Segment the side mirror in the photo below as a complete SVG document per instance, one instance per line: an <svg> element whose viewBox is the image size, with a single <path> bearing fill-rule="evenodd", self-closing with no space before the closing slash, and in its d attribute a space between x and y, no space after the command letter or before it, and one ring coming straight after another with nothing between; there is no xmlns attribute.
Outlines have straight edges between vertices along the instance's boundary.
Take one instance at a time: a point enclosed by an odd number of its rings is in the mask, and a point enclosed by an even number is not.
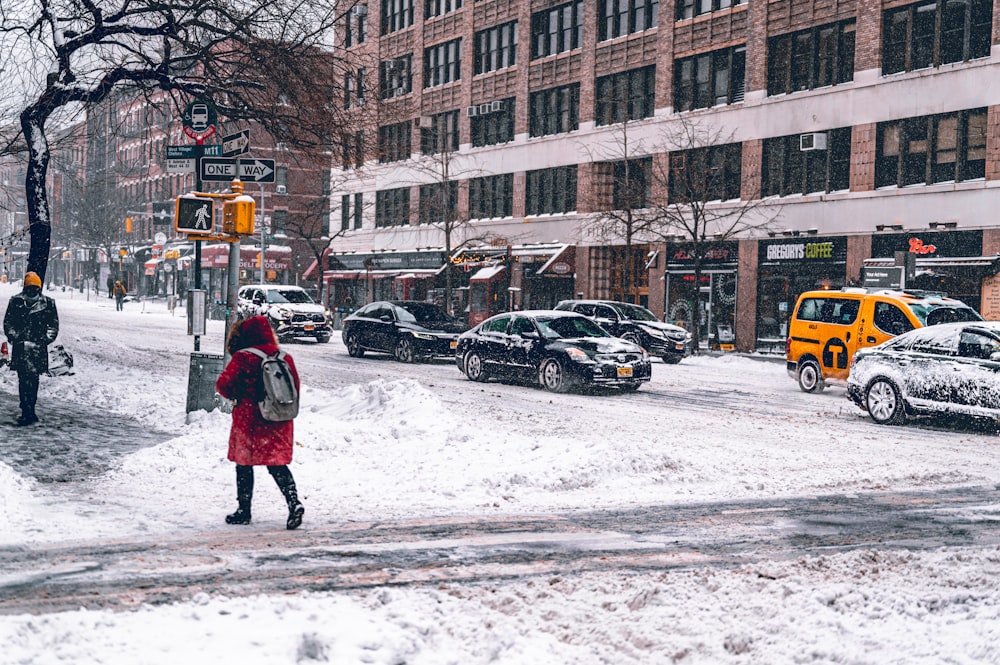
<svg viewBox="0 0 1000 665"><path fill-rule="evenodd" d="M534 330L530 330L526 331L522 331L519 336L525 339L532 340L536 340L540 338L538 332Z"/></svg>
<svg viewBox="0 0 1000 665"><path fill-rule="evenodd" d="M392 317L388 314L383 314L380 316L380 320L384 322L390 322L392 321Z"/></svg>
<svg viewBox="0 0 1000 665"><path fill-rule="evenodd" d="M989 360L993 362L1000 362L1000 352L994 352L989 355Z"/></svg>

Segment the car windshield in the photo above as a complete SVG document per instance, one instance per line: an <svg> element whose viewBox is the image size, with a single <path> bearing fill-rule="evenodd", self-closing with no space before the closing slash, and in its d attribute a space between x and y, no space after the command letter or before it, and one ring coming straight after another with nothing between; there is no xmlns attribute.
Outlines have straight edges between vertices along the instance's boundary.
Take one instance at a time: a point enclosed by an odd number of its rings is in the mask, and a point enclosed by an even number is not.
<svg viewBox="0 0 1000 665"><path fill-rule="evenodd" d="M967 322L984 320L973 308L963 305L943 305L933 304L913 303L909 305L911 310L924 325L928 326L952 322Z"/></svg>
<svg viewBox="0 0 1000 665"><path fill-rule="evenodd" d="M267 302L273 304L289 303L304 304L310 304L314 302L305 291L297 289L285 289L281 290L267 290Z"/></svg>
<svg viewBox="0 0 1000 665"><path fill-rule="evenodd" d="M601 327L586 317L554 317L552 318L539 318L535 320L543 335L549 339L591 337L611 337Z"/></svg>
<svg viewBox="0 0 1000 665"><path fill-rule="evenodd" d="M645 308L637 305L624 303L616 305L617 309L622 313L624 317L630 320L641 321L660 321L652 312Z"/></svg>
<svg viewBox="0 0 1000 665"><path fill-rule="evenodd" d="M422 323L448 321L451 319L442 308L434 304L428 303L410 303L404 306L399 306L397 310L400 320L412 323Z"/></svg>

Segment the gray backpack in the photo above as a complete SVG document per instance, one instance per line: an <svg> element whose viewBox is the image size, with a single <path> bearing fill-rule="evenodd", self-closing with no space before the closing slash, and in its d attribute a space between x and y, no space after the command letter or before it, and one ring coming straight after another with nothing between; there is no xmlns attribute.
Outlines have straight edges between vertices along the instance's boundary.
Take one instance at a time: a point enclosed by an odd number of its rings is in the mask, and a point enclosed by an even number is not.
<svg viewBox="0 0 1000 665"><path fill-rule="evenodd" d="M262 417L266 420L274 422L288 421L295 418L299 409L299 395L284 351L279 351L275 356L269 356L259 349L251 347L243 350L251 353L261 358L261 375L265 396L258 404Z"/></svg>

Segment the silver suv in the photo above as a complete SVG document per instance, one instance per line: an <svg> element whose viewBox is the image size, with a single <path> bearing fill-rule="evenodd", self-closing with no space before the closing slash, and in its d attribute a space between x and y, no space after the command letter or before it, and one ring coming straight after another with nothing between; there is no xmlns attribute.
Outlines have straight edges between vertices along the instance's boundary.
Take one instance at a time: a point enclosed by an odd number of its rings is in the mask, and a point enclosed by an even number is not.
<svg viewBox="0 0 1000 665"><path fill-rule="evenodd" d="M245 285L239 289L237 309L240 316L244 318L257 315L266 316L280 341L295 338L315 338L318 343L328 343L332 334L332 327L322 306L314 302L305 290L300 287L291 285Z"/></svg>

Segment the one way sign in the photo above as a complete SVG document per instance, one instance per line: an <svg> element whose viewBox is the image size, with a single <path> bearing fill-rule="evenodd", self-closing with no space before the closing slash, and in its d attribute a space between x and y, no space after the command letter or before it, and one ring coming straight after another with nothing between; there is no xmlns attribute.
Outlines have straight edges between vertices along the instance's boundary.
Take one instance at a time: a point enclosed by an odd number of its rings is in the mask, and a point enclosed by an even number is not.
<svg viewBox="0 0 1000 665"><path fill-rule="evenodd" d="M244 181L264 183L273 183L275 179L275 161L270 159L240 160L239 179ZM236 178L236 160L223 158L202 158L201 163L201 179L205 181L229 181Z"/></svg>

